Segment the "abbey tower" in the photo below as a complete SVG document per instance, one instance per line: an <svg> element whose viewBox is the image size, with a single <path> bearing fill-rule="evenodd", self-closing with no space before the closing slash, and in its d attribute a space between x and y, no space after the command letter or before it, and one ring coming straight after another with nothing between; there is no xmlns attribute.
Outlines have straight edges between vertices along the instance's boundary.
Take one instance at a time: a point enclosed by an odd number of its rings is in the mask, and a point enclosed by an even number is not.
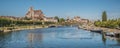
<svg viewBox="0 0 120 48"><path fill-rule="evenodd" d="M44 18L45 17L42 11L40 10L34 10L33 7L30 7L28 11L29 12L27 12L25 17L33 19L36 19L40 20Z"/></svg>

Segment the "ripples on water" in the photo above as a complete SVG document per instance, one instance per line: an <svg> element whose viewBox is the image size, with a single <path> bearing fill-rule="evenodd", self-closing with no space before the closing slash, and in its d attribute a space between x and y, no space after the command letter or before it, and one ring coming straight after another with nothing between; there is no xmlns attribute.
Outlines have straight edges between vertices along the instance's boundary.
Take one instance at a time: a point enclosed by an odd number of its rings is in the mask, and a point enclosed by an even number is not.
<svg viewBox="0 0 120 48"><path fill-rule="evenodd" d="M120 40L116 40L103 36L100 34L99 33L95 33L87 31L80 29L75 28L77 27L62 27L64 28L60 27L62 28L43 28L41 29L27 30L18 31L6 33L0 33L0 48L120 48Z"/></svg>

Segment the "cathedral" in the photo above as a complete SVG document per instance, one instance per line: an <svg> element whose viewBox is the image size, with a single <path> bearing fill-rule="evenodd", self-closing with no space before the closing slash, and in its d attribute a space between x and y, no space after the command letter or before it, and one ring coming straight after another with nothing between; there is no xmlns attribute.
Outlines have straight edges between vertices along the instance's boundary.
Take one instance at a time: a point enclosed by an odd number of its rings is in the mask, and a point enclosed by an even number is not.
<svg viewBox="0 0 120 48"><path fill-rule="evenodd" d="M41 20L45 17L42 11L40 10L34 10L33 7L30 7L28 11L29 12L27 12L25 17L32 19L36 19L34 20L38 19L36 20Z"/></svg>

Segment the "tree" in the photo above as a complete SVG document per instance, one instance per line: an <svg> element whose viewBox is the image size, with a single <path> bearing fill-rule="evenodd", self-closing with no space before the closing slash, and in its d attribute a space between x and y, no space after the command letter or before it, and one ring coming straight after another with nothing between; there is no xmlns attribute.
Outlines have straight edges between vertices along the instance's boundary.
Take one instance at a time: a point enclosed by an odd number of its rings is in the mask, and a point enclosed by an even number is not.
<svg viewBox="0 0 120 48"><path fill-rule="evenodd" d="M118 21L119 29L120 27L120 19L119 17Z"/></svg>
<svg viewBox="0 0 120 48"><path fill-rule="evenodd" d="M102 21L107 21L107 15L105 10L102 14Z"/></svg>
<svg viewBox="0 0 120 48"><path fill-rule="evenodd" d="M24 17L25 20L31 20L33 18Z"/></svg>
<svg viewBox="0 0 120 48"><path fill-rule="evenodd" d="M0 18L0 27L7 26L9 26L11 24L11 20L7 18Z"/></svg>
<svg viewBox="0 0 120 48"><path fill-rule="evenodd" d="M64 18L60 18L59 21L60 22L64 22L66 20Z"/></svg>
<svg viewBox="0 0 120 48"><path fill-rule="evenodd" d="M59 18L60 17L56 16L53 18L57 19L58 23L59 22Z"/></svg>

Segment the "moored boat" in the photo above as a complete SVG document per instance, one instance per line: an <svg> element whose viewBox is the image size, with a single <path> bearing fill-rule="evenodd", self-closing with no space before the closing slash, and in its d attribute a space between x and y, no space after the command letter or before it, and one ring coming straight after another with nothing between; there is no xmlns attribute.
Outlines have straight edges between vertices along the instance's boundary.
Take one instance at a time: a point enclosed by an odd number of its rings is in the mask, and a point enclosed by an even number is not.
<svg viewBox="0 0 120 48"><path fill-rule="evenodd" d="M4 30L0 30L0 32L4 32Z"/></svg>
<svg viewBox="0 0 120 48"><path fill-rule="evenodd" d="M94 29L89 31L92 31L90 32L102 33L103 30L99 29Z"/></svg>
<svg viewBox="0 0 120 48"><path fill-rule="evenodd" d="M112 32L108 32L104 34L107 36L114 37L116 35Z"/></svg>
<svg viewBox="0 0 120 48"><path fill-rule="evenodd" d="M48 26L48 28L52 28L57 26Z"/></svg>
<svg viewBox="0 0 120 48"><path fill-rule="evenodd" d="M104 35L108 36L118 38L120 38L120 33L118 32L108 32Z"/></svg>

